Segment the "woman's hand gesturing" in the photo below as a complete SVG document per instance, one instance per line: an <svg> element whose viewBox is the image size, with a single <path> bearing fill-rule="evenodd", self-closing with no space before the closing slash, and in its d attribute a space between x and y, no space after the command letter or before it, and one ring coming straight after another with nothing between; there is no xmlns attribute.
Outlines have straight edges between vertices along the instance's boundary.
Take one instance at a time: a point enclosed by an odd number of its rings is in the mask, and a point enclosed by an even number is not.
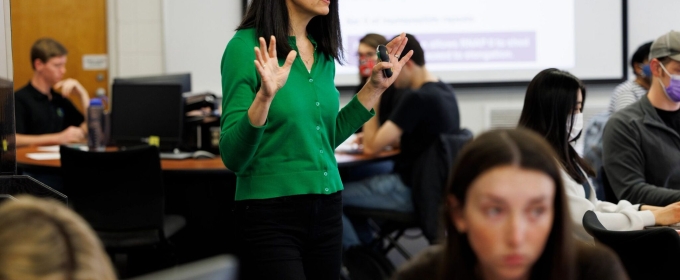
<svg viewBox="0 0 680 280"><path fill-rule="evenodd" d="M268 99L273 99L275 95L285 84L288 78L292 64L296 56L296 51L291 51L288 55L283 66L279 66L278 62L275 37L271 36L268 49L264 38L259 37L260 47L255 47L256 59L254 62L258 72L261 77L261 88L258 94L259 94Z"/></svg>
<svg viewBox="0 0 680 280"><path fill-rule="evenodd" d="M398 57L403 51L408 40L404 32L401 35L395 38L386 45L386 46L390 60L390 62L380 62L374 66L369 82L372 87L383 91L389 87L396 79L399 75L403 66L408 62L413 54L412 50L410 51L402 57ZM382 70L392 68L393 75L389 78L383 76Z"/></svg>

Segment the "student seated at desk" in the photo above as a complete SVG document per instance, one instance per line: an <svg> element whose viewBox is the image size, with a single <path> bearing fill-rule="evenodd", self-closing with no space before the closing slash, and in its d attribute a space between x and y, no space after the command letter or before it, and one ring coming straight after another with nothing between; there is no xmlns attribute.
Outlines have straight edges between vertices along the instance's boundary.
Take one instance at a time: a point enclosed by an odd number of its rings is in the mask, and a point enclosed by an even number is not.
<svg viewBox="0 0 680 280"><path fill-rule="evenodd" d="M392 279L407 280L434 279L565 279L627 279L621 263L611 250L598 246L591 246L576 242L570 234L569 214L567 210L567 198L563 190L560 168L554 160L556 156L549 145L538 135L527 129L493 131L481 135L462 150L455 165L448 187L446 208L442 211L447 233L445 243L428 248L399 269Z"/></svg>
<svg viewBox="0 0 680 280"><path fill-rule="evenodd" d="M85 112L89 106L89 94L80 83L73 79L63 79L66 70L67 52L66 48L58 42L49 38L43 38L36 41L31 49L31 61L34 72L33 77L27 85L15 92L16 146L37 145L50 145L65 144L84 141L87 129L84 117L67 98L73 94L78 94Z"/></svg>
<svg viewBox="0 0 680 280"><path fill-rule="evenodd" d="M364 154L375 154L381 151L387 146L399 141L401 151L395 162L395 173L378 175L363 180L345 184L342 196L344 206L349 206L408 212L414 212L411 192L413 164L440 135L446 133L457 133L460 129L458 105L452 88L430 73L425 66L425 56L422 48L414 36L407 34L408 41L402 55L413 50L413 56L405 65L394 84L397 89L407 89L400 98L399 102L383 125L379 125L376 115L363 126L363 138ZM370 243L372 236L367 221L357 221L353 225L348 218L343 215L343 247L347 247Z"/></svg>
<svg viewBox="0 0 680 280"><path fill-rule="evenodd" d="M41 199L28 196L18 196L17 200L5 201L0 206L0 280L41 280L48 279L89 280L115 280L116 278L110 262L100 242L93 231L82 218L59 202Z"/></svg>
<svg viewBox="0 0 680 280"><path fill-rule="evenodd" d="M617 112L611 116L604 129L603 136L603 166L612 189L618 198L628 200L634 203L641 203L655 205L666 205L680 201L680 32L672 31L656 39L651 46L649 63L653 78L649 92L637 102Z"/></svg>
<svg viewBox="0 0 680 280"><path fill-rule="evenodd" d="M557 152L556 160L560 163L563 182L569 203L569 207L576 237L585 241L591 241L592 237L586 232L582 224L584 213L589 210L594 211L605 228L612 230L637 230L642 229L646 226L659 225L668 225L680 222L680 204L674 204L663 208L645 205L633 205L624 199L615 204L598 200L593 187L589 178L595 174L587 162L578 155L570 143L574 142L580 137L583 126L583 108L586 98L586 88L580 80L568 72L552 68L544 70L537 74L528 86L521 116L519 122L519 126L533 130L543 136Z"/></svg>

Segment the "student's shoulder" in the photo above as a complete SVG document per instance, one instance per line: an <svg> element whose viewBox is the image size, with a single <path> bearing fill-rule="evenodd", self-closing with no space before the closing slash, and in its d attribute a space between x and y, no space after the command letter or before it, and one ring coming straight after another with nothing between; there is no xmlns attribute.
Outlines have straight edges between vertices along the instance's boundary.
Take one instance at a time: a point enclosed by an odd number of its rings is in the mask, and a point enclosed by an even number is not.
<svg viewBox="0 0 680 280"><path fill-rule="evenodd" d="M612 114L607 122L606 126L618 125L622 125L626 126L630 125L635 122L641 121L644 117L644 113L641 107L640 101L638 101L622 109L617 111Z"/></svg>
<svg viewBox="0 0 680 280"><path fill-rule="evenodd" d="M628 279L628 278L619 258L612 250L602 245L596 244L589 244L582 242L577 242L576 251L576 260L579 273L578 279Z"/></svg>
<svg viewBox="0 0 680 280"><path fill-rule="evenodd" d="M442 245L434 245L425 249L398 269L392 279L395 280L408 280L412 279L416 280L423 279L436 279L438 272L440 272L442 263L445 258L445 247Z"/></svg>
<svg viewBox="0 0 680 280"><path fill-rule="evenodd" d="M33 99L35 99L35 89L34 89L29 85L27 85L14 92L15 102L29 102Z"/></svg>

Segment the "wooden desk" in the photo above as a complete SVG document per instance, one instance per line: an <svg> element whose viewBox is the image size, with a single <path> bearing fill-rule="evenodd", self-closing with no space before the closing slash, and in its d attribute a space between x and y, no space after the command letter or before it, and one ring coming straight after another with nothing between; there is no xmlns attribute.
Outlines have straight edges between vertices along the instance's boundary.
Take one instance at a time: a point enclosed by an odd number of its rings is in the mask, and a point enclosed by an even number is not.
<svg viewBox="0 0 680 280"><path fill-rule="evenodd" d="M187 226L179 232L173 238L179 263L184 263L202 259L215 255L234 253L236 246L231 240L235 240L233 226L235 222L231 212L233 207L237 175L225 168L220 158L208 159L161 160L166 201L165 200L166 213L179 214L187 219ZM27 157L27 153L40 152L37 147L23 147L16 150L18 167L25 171L40 172L60 176L60 160L34 160ZM369 156L361 154L350 154L336 153L336 158L340 169L356 166L361 164L390 159L399 153L398 149L384 152L376 156Z"/></svg>
<svg viewBox="0 0 680 280"><path fill-rule="evenodd" d="M179 160L161 159L161 167L164 172L170 171L185 172L231 172L224 165L219 157L211 159L187 159ZM38 147L24 147L16 149L17 163L19 168L28 169L56 169L60 168L60 160L34 160L27 157L27 153L39 153ZM370 156L362 154L357 154L335 153L336 159L340 168L353 166L392 158L398 154L400 150L389 150L381 153L376 156Z"/></svg>

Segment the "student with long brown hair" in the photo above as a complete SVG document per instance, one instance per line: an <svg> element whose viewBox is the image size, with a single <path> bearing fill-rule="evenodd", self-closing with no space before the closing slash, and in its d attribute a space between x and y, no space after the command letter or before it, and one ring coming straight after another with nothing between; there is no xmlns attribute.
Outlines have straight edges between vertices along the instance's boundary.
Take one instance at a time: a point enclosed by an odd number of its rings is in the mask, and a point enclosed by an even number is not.
<svg viewBox="0 0 680 280"><path fill-rule="evenodd" d="M19 196L16 200L4 202L0 205L0 280L53 280L115 280L116 278L109 259L94 232L84 220L64 205L56 201L35 198L28 196Z"/></svg>
<svg viewBox="0 0 680 280"><path fill-rule="evenodd" d="M562 185L561 173L551 147L538 135L528 130L501 130L484 133L463 149L452 172L447 193L447 202L443 215L447 236L444 244L430 247L398 271L394 279L627 279L619 260L610 250L575 241L571 234L567 201Z"/></svg>

